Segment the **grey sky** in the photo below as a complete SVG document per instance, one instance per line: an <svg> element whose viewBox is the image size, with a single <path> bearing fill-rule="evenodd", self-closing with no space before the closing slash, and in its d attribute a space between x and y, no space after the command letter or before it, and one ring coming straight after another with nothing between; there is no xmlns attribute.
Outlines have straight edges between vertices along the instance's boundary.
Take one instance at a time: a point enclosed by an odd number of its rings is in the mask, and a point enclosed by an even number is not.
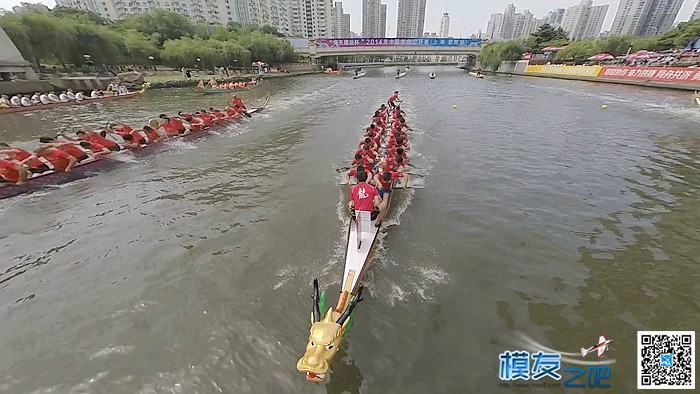
<svg viewBox="0 0 700 394"><path fill-rule="evenodd" d="M514 3L518 12L528 9L538 18L545 16L548 11L557 8L565 8L580 3L580 0L492 0L488 1L476 0L427 0L425 31L430 32L438 32L440 19L447 6L451 19L450 33L457 38L462 31L462 36L468 36L480 30L485 31L491 13L502 12L507 4ZM361 6L362 0L341 0L346 13L351 13L351 29L356 32L361 32ZM390 36L395 36L397 7L398 0L383 0L388 6L388 16L387 25ZM620 0L594 0L595 5L611 4L602 30L607 30L611 25ZM695 5L698 0L685 0L677 21L687 21ZM0 7L7 9L19 4L21 0L0 0ZM51 7L55 5L55 0L29 0L26 2L40 2Z"/></svg>

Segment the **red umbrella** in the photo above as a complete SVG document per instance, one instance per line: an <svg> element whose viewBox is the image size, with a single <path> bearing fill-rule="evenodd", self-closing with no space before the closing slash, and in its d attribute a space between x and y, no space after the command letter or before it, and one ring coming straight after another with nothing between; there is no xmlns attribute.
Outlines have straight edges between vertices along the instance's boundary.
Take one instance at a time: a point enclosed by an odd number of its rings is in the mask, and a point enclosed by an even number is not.
<svg viewBox="0 0 700 394"><path fill-rule="evenodd" d="M532 54L528 52L527 52L522 55L521 60L531 60Z"/></svg>
<svg viewBox="0 0 700 394"><path fill-rule="evenodd" d="M564 48L564 47L551 46L547 46L541 50L543 53L548 52L556 52Z"/></svg>
<svg viewBox="0 0 700 394"><path fill-rule="evenodd" d="M616 58L612 55L608 53L601 53L597 54L588 58L588 60L596 61L611 60L615 59Z"/></svg>
<svg viewBox="0 0 700 394"><path fill-rule="evenodd" d="M660 57L657 53L645 50L641 50L627 56L627 59L648 59Z"/></svg>

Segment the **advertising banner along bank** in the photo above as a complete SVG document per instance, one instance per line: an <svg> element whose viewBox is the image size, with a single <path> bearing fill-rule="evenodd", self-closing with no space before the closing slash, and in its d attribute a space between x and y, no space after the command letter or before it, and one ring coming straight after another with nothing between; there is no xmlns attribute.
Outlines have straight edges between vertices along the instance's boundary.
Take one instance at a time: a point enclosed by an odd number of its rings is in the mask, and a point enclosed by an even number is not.
<svg viewBox="0 0 700 394"><path fill-rule="evenodd" d="M599 75L600 78L609 79L628 80L643 81L688 83L700 85L700 68L666 67L626 67L608 66L604 67Z"/></svg>
<svg viewBox="0 0 700 394"><path fill-rule="evenodd" d="M547 74L554 75L562 75L577 76L594 77L598 76L602 68L601 66L575 66L553 65L530 65L525 68L525 73Z"/></svg>

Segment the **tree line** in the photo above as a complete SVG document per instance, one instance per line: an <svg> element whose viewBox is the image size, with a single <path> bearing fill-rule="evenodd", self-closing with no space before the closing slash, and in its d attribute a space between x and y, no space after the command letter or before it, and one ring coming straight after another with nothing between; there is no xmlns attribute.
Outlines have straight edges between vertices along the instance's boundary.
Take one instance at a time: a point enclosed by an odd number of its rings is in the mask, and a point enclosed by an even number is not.
<svg viewBox="0 0 700 394"><path fill-rule="evenodd" d="M524 39L490 43L484 46L478 57L482 67L495 70L499 67L502 61L514 61L520 59L525 52L538 53L547 46L567 46L555 54L554 61L571 61L579 63L598 53L608 53L615 56L625 55L631 46L633 51L642 50L660 51L683 47L700 35L700 19L685 23L681 23L675 28L661 35L653 36L614 36L598 39L589 39L570 42L565 31L560 28L556 29L547 24L541 26L539 30L528 37Z"/></svg>
<svg viewBox="0 0 700 394"><path fill-rule="evenodd" d="M135 15L120 21L109 21L92 12L62 7L57 7L49 12L33 10L20 13L6 13L0 17L0 24L27 60L38 65L42 63L83 65L90 61L96 64L133 64L138 65L163 64L175 67L195 67L210 68L216 66L248 67L254 61L273 63L291 62L295 60L294 50L288 41L272 27L266 26L261 28L231 23L226 26L213 26L204 22L192 23L182 15L162 9L157 9L149 13Z"/></svg>

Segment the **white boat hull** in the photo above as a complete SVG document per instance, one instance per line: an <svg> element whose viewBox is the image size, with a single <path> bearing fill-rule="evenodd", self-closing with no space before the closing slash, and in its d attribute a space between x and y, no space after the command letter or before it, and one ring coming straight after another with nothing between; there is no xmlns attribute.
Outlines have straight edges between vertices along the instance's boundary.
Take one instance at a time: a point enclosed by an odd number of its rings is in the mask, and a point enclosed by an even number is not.
<svg viewBox="0 0 700 394"><path fill-rule="evenodd" d="M405 72L403 72L395 76L396 79L402 78L402 77L406 76L407 73Z"/></svg>
<svg viewBox="0 0 700 394"><path fill-rule="evenodd" d="M483 74L478 74L474 72L469 72L469 75L476 78L483 79Z"/></svg>
<svg viewBox="0 0 700 394"><path fill-rule="evenodd" d="M354 76L353 75L353 79L358 79L364 77L366 74L366 72L360 72L360 73Z"/></svg>
<svg viewBox="0 0 700 394"><path fill-rule="evenodd" d="M355 294L364 275L370 264L370 255L378 235L379 227L375 227L376 220L372 220L366 222L362 232L358 232L357 220L350 220L348 235L347 241L344 272L341 292L346 291L351 294ZM361 242L357 239L361 237Z"/></svg>

